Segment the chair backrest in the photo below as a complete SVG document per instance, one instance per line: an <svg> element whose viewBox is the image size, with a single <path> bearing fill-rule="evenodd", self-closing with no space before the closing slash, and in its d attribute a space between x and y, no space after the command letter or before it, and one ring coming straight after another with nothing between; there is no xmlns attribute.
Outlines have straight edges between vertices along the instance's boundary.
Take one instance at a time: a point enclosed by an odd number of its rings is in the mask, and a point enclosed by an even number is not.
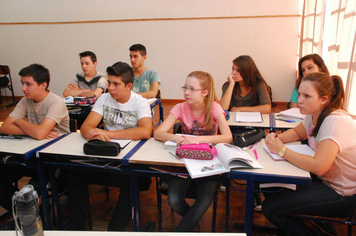
<svg viewBox="0 0 356 236"><path fill-rule="evenodd" d="M77 120L76 119L72 119L71 117L70 122L70 131L73 132L77 132Z"/></svg>
<svg viewBox="0 0 356 236"><path fill-rule="evenodd" d="M4 65L0 65L0 87L6 87L8 86L10 81L9 78L10 74L10 70L8 66Z"/></svg>
<svg viewBox="0 0 356 236"><path fill-rule="evenodd" d="M9 66L5 65L0 65L0 75L6 75L10 74L10 70Z"/></svg>
<svg viewBox="0 0 356 236"><path fill-rule="evenodd" d="M157 99L161 99L161 91L159 89L156 96Z"/></svg>

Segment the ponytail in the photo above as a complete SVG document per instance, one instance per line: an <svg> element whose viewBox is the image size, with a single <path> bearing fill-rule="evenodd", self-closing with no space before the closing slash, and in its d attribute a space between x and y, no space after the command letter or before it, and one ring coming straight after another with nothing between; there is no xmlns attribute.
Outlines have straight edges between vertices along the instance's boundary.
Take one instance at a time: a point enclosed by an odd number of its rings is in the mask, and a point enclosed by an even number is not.
<svg viewBox="0 0 356 236"><path fill-rule="evenodd" d="M317 122L310 136L316 137L325 118L329 115L334 111L338 109L344 109L344 105L345 95L344 91L343 84L341 77L337 75L330 76L324 73L317 72L319 73L312 73L305 77L302 81L309 81L314 82L314 86L320 97L327 96L328 100L326 104L323 108L317 120Z"/></svg>

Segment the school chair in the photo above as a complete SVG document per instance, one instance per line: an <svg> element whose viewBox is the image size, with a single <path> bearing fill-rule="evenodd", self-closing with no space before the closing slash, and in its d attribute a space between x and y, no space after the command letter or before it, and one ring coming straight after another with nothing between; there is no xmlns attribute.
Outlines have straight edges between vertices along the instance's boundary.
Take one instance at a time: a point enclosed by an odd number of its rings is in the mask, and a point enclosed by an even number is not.
<svg viewBox="0 0 356 236"><path fill-rule="evenodd" d="M4 89L5 91L6 103L6 107L8 107L16 104L17 102L15 99L14 94L12 80L9 66L5 65L0 65L0 89ZM11 103L8 102L7 93L7 89L9 89L12 94L12 98L13 102Z"/></svg>
<svg viewBox="0 0 356 236"><path fill-rule="evenodd" d="M349 214L347 214L343 216L327 217L311 215L307 215L297 214L290 216L287 222L287 232L286 232L288 236L290 235L290 221L293 219L297 218L310 220L315 221L319 221L333 223L342 224L347 225L347 234L348 236L352 236L352 226L356 226L356 207L354 207Z"/></svg>

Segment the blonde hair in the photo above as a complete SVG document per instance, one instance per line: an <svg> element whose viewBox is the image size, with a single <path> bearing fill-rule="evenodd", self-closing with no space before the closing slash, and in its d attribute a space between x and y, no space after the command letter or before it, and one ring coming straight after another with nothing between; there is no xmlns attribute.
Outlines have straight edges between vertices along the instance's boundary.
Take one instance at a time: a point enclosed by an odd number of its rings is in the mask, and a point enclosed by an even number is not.
<svg viewBox="0 0 356 236"><path fill-rule="evenodd" d="M205 111L205 115L204 120L202 124L202 127L206 127L207 130L211 129L213 125L212 108L213 102L219 102L219 101L216 95L214 81L212 77L209 73L201 71L193 71L187 76L189 77L193 77L200 81L199 82L200 85L203 90L207 90L208 92L207 96L204 98L203 103L203 108Z"/></svg>

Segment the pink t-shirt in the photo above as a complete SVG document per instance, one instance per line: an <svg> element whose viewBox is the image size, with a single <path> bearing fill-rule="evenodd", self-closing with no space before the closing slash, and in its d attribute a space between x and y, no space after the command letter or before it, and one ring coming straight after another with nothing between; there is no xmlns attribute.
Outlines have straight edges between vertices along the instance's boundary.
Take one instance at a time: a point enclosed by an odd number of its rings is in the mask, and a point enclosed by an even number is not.
<svg viewBox="0 0 356 236"><path fill-rule="evenodd" d="M200 117L194 117L192 113L189 105L185 102L176 105L172 108L171 113L177 120L180 120L182 127L182 133L184 134L195 135L216 135L218 130L217 117L222 114L224 114L224 111L220 105L216 102L213 103L212 108L212 115L214 124L210 130L204 130L204 127L200 127L204 120L205 116L204 112Z"/></svg>
<svg viewBox="0 0 356 236"><path fill-rule="evenodd" d="M309 146L315 151L316 151L321 141L328 139L332 140L339 146L339 152L329 170L322 176L317 176L327 185L343 196L350 196L356 194L356 154L356 125L350 116L347 116L339 112L334 112L325 118L316 137L309 136L314 128L311 115L307 115L302 123L307 130Z"/></svg>

